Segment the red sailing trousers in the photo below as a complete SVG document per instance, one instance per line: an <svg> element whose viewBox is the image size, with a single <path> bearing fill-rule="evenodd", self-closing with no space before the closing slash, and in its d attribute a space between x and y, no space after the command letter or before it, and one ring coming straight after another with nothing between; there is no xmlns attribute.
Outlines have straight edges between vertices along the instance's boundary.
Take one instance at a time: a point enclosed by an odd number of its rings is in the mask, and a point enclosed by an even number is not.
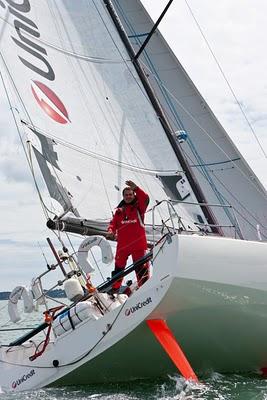
<svg viewBox="0 0 267 400"><path fill-rule="evenodd" d="M137 261L144 256L145 256L146 252L144 249L138 249L130 252L129 251L117 251L115 259L115 269L112 273L113 277L114 276L125 268L127 261L127 260L130 255L132 256L132 260L133 262ZM144 263L144 264L140 266L135 270L138 284L139 287L143 285L144 281L145 283L149 278L149 267L148 263ZM121 279L117 280L112 286L114 290L118 290L121 286L123 279L122 277Z"/></svg>

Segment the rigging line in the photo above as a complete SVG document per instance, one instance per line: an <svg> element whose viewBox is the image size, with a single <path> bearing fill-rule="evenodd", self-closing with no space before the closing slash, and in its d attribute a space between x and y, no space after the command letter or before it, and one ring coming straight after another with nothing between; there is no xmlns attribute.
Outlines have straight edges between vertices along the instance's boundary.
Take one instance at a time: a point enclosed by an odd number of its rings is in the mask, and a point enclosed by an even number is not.
<svg viewBox="0 0 267 400"><path fill-rule="evenodd" d="M34 128L35 127L29 113L21 96L17 88L7 64L1 51L0 54L2 61L4 65L10 80L13 86L15 92L20 102L22 107L30 122L32 127ZM20 138L23 147L24 149L24 145L23 140L20 134L17 122L15 121ZM13 117L15 120L15 117L12 108L11 101L8 95L7 96L10 106L11 111L12 110ZM1 72L1 78L7 95L7 90L4 84L4 80ZM56 176L57 176L57 174L53 165L54 164L50 162ZM68 196L68 195L63 186L62 187L65 192L66 196ZM26 152L24 151L29 164L29 162ZM61 196L63 197L61 193L60 191ZM22 119L21 122L23 122Z"/></svg>
<svg viewBox="0 0 267 400"><path fill-rule="evenodd" d="M102 273L98 263L96 259L94 254L93 253L92 249L90 249L90 253L93 259L94 259L95 265L97 267L99 274L100 274L103 281L104 283L105 281L105 279Z"/></svg>
<svg viewBox="0 0 267 400"><path fill-rule="evenodd" d="M212 180L211 183L209 179L210 177L206 175L205 170L203 171L202 169L198 169L199 172L208 183L212 186L214 186L213 190L215 191L215 194L219 194L220 199L219 197L220 203L223 205L226 201L226 205L231 205L231 202L225 197L221 191L217 189L216 185L215 185ZM255 216L246 209L245 205L242 204L233 194L219 179L214 172L215 171L210 171L213 175L222 185L226 191L233 199L237 201L244 210L251 214L252 217L258 222ZM184 150L183 150L186 155L186 156L191 162L193 161L189 154ZM233 217L229 218L229 211L228 209L228 213L226 213L231 222Z"/></svg>
<svg viewBox="0 0 267 400"><path fill-rule="evenodd" d="M31 126L27 121L23 121L24 124L33 129L37 132L47 137L48 138L53 139L62 145L76 151L76 152L87 155L91 157L110 164L125 168L126 169L145 174L154 176L157 175L164 174L168 176L176 175L183 172L178 170L154 170L146 168L142 168L113 159L86 149L82 147L66 141L52 134L43 131L35 126Z"/></svg>
<svg viewBox="0 0 267 400"><path fill-rule="evenodd" d="M136 167L140 168L144 168L145 167L145 163L144 162L138 154L139 153L135 151L130 142L126 134L125 136L124 134L123 138L129 147L129 148L133 154L134 158L135 156ZM114 111L113 114L116 120L116 115ZM145 180L145 176L144 175L143 180ZM119 126L119 121L117 121L118 123ZM159 183L158 185L160 186ZM137 179L139 179L138 177Z"/></svg>
<svg viewBox="0 0 267 400"><path fill-rule="evenodd" d="M61 364L57 367L60 368L69 366L74 365L81 361L85 358L90 355L93 350L101 343L103 339L105 339L108 333L110 332L121 313L124 309L127 302L127 299L120 307L112 322L105 333L103 331L102 335L92 347L87 351L83 354L81 355L75 360L71 362L65 364ZM8 365L28 367L28 365L22 364L18 364L14 362L5 361L0 359L0 363L8 364ZM37 369L53 369L56 367L52 366L45 366L35 365L36 370Z"/></svg>
<svg viewBox="0 0 267 400"><path fill-rule="evenodd" d="M255 131L246 114L232 87L223 70L217 58L204 34L204 33L193 12L187 0L184 0L196 24L207 46L215 61L226 83L236 102L240 110L256 140L261 150L265 157L267 159L267 155L262 145L259 140Z"/></svg>
<svg viewBox="0 0 267 400"><path fill-rule="evenodd" d="M135 151L130 142L127 136L127 131L126 133L123 137L123 138L129 147L130 150L135 158L136 166L136 167L141 168L145 168L145 164L141 157L137 154L139 153ZM115 120L120 126L119 120L116 118L116 114L113 110L111 105L111 109ZM121 127L122 129L122 125L121 123ZM129 159L128 157L127 159ZM124 130L123 131L124 133Z"/></svg>
<svg viewBox="0 0 267 400"><path fill-rule="evenodd" d="M241 202L227 187L223 182L219 179L214 170L210 170L210 172L215 178L223 187L225 190L241 207L242 208L258 223L265 229L264 225L262 225L262 221L261 223L256 216L243 204ZM227 202L227 203L231 204L229 200L217 189L216 185L212 182L216 190L216 194L217 192L223 200L223 202ZM199 171L205 179L209 182L209 178L208 180L209 174L206 178L205 169L202 173L200 169ZM184 151L189 160L192 161L192 158ZM246 217L243 216L243 220L247 221ZM228 219L232 220L232 217ZM228 213L226 213L228 216L229 217ZM255 226L254 229L256 229Z"/></svg>
<svg viewBox="0 0 267 400"><path fill-rule="evenodd" d="M6 63L3 55L1 51L0 52L0 56L1 58L9 78L13 86L15 92L26 115L27 116L31 126L35 129L35 126L25 105L25 104L22 99L14 81L11 74L9 69ZM20 132L17 121L16 122L15 115L13 109L15 107L13 107L9 96L7 90L4 80L2 72L0 72L1 74L1 78L10 107L15 123L20 139L26 158L29 165L30 166L29 160L26 152L24 143L21 135ZM56 175L56 173L55 169L52 163L51 164L51 165ZM20 117L20 121L23 122L23 121ZM67 192L65 192L67 197L68 196ZM63 190L65 190L64 188L63 186ZM18 114L20 115L19 111ZM31 166L30 169L31 171Z"/></svg>
<svg viewBox="0 0 267 400"><path fill-rule="evenodd" d="M56 230L53 231L55 234L62 247L62 250L65 246L63 240L61 237L61 232L59 228L56 232Z"/></svg>
<svg viewBox="0 0 267 400"><path fill-rule="evenodd" d="M147 45L149 41L158 27L162 19L163 19L173 0L169 0L163 11L161 13L159 17L152 27L152 28L148 35L145 39L143 43L136 54L135 53L134 59L138 59L141 54Z"/></svg>
<svg viewBox="0 0 267 400"><path fill-rule="evenodd" d="M32 327L28 327L14 328L0 329L1 332L15 331L28 330L32 330L36 328L38 326L34 326Z"/></svg>
<svg viewBox="0 0 267 400"><path fill-rule="evenodd" d="M32 145L32 146L37 154L38 152L38 156L42 157L45 161L47 167L49 170L49 166L47 165L47 161L51 167L53 171L54 175L52 173L51 175L55 180L56 185L57 189L57 194L59 194L63 203L64 203L63 207L61 203L61 205L65 212L64 206L67 208L68 211L72 209L73 211L75 208L71 202L70 196L69 195L69 191L65 188L61 179L58 173L57 174L57 169L54 165L52 161L48 152L46 153L46 157L41 153ZM48 211L55 216L58 215L51 209L47 209ZM46 185L49 195L50 195L49 189L45 179L43 175L43 177L44 181ZM52 202L51 203L51 208L53 207ZM63 194L63 192L65 194L65 198ZM65 200L68 199L68 201Z"/></svg>
<svg viewBox="0 0 267 400"><path fill-rule="evenodd" d="M239 232L242 236L242 232L240 229L238 221L235 215L231 213L229 209L223 206L224 203L230 204L229 199L228 199L216 188L216 194L218 193L220 197L219 199L227 216L234 226L237 226ZM246 209L246 208L241 202L237 200L227 188L218 178L215 174L211 171L216 179L220 182L227 192L240 204L241 208L245 209L255 220L256 218L249 210ZM239 211L235 208L237 207L232 206L233 208L243 219L245 221L256 230L255 226ZM199 171L200 173L203 177L205 179L209 182L208 178L206 177L205 173L200 170ZM190 156L188 154L188 158L191 160ZM256 220L258 223L259 221ZM216 187L214 184L213 185Z"/></svg>
<svg viewBox="0 0 267 400"><path fill-rule="evenodd" d="M21 133L16 117L15 118L14 108L11 103L10 97L8 93L7 88L5 84L3 76L2 71L0 71L1 80L5 91L6 97L8 101L9 105L15 124L20 140L26 159L34 181L34 185L36 189L39 196L40 200L42 199L36 182L34 173L32 169L32 164L30 154L28 154L23 140L22 137ZM44 205L41 200L41 205L41 206L43 210L45 217L46 215ZM1 51L0 53L1 57L4 62L4 60Z"/></svg>
<svg viewBox="0 0 267 400"><path fill-rule="evenodd" d="M49 265L48 259L47 258L41 245L39 241L37 241L37 243L40 249L42 255L46 263L46 265Z"/></svg>
<svg viewBox="0 0 267 400"><path fill-rule="evenodd" d="M75 257L75 262L77 263L76 255L76 251L72 242L70 238L70 234L69 236L68 232L64 232L67 238L72 249L73 254L70 256Z"/></svg>
<svg viewBox="0 0 267 400"><path fill-rule="evenodd" d="M53 215L53 212L49 210L44 201L43 200L40 190L38 186L37 181L35 175L32 158L31 148L31 144L28 140L27 145L28 143L29 164L33 179L35 188L36 188L37 194L39 198L41 205L44 214L46 219L50 218L49 217L48 212L51 212Z"/></svg>
<svg viewBox="0 0 267 400"><path fill-rule="evenodd" d="M37 153L38 151L39 156L41 156L45 161L49 163L54 173L54 177L56 182L58 192L63 202L68 209L74 209L73 205L72 205L68 191L64 186L59 175L58 174L57 169L54 165L53 161L50 157L50 156L49 152L46 152L46 157L40 152L32 144L32 146ZM62 190L65 194L65 197L68 199L69 203L67 203L62 193ZM48 209L53 215L56 215L53 211ZM27 127L28 124L24 122L26 121L21 120ZM33 125L33 129L38 133L38 129L37 131ZM48 165L46 164L48 169L49 169ZM46 182L44 178L45 184ZM49 193L49 188L48 191ZM71 206L68 205L70 204Z"/></svg>
<svg viewBox="0 0 267 400"><path fill-rule="evenodd" d="M102 57L97 57L75 53L77 52L67 50L53 44L40 38L34 37L35 42L43 44L48 47L61 53L68 56L87 61L88 62L99 64L120 64L124 63L124 60L114 60ZM0 16L0 20L1 20L6 24L4 25L8 25L13 28L14 28L12 23L8 22L5 18L1 17ZM32 35L28 33L28 32L24 30L23 33L24 36L30 38L32 41Z"/></svg>
<svg viewBox="0 0 267 400"><path fill-rule="evenodd" d="M220 165L230 163L235 161L239 161L241 159L240 157L236 157L236 158L224 161L215 162L199 164L194 164L190 165L191 168L196 167L200 167L205 166L203 167L209 166Z"/></svg>
<svg viewBox="0 0 267 400"><path fill-rule="evenodd" d="M126 304L128 304L126 299L126 301L121 305L120 309L114 318L107 331L95 344L93 347L84 354L80 356L74 361L65 364L59 365L59 367L63 367L77 364L79 362L89 355L101 342L111 330L115 324L120 315L124 309ZM167 240L167 238L164 239L163 243L158 250L157 254L153 257L153 262L155 259L158 255L165 244ZM46 367L40 367L43 368L48 368Z"/></svg>
<svg viewBox="0 0 267 400"><path fill-rule="evenodd" d="M11 73L6 62L2 52L0 50L0 54L2 61L7 73L14 90L17 97L24 111L32 125L33 125L33 123L29 113L23 101L17 88ZM11 102L10 100L10 104L11 106ZM3 78L2 79L3 81Z"/></svg>
<svg viewBox="0 0 267 400"><path fill-rule="evenodd" d="M126 120L125 116L125 112L124 110L120 119L117 116L116 109L114 112L113 106L111 101L109 104L109 109L108 111L113 119L115 127L117 125L119 129L120 133L119 134L119 148L121 149L123 141L125 140L130 150L129 154L132 153L136 158L138 160L137 152L135 151L130 142L127 136L127 130L125 130L125 125ZM115 141L117 139L116 135L115 137ZM145 165L142 162L141 165ZM136 166L139 167L138 163ZM119 153L121 156L121 151Z"/></svg>
<svg viewBox="0 0 267 400"><path fill-rule="evenodd" d="M214 183L210 173L207 168L206 166L201 166L197 169L202 172L202 174L205 178L214 192L217 198L221 204L222 206L226 204L222 195ZM193 154L197 160L201 162L203 165L203 161L196 149L190 137L188 139L189 145ZM228 208L223 207L224 212L225 212L229 219L229 220L233 222L232 216ZM184 149L183 150L184 154L186 153Z"/></svg>
<svg viewBox="0 0 267 400"><path fill-rule="evenodd" d="M146 64L142 62L142 63L147 71L148 70L154 76L158 83L164 87L169 94L174 100L193 121L203 133L205 133L208 137L221 152L225 155L227 159L232 161L232 162L249 183L251 185L256 189L265 200L267 199L267 195L262 192L247 176L237 164L236 162L231 159L221 146L219 146L209 133L208 133L206 129L201 126L201 125L190 111L188 111L185 107L175 96L153 73L146 65Z"/></svg>
<svg viewBox="0 0 267 400"><path fill-rule="evenodd" d="M252 222L247 219L238 209L234 208L235 212L249 225L253 228L253 230L257 232L257 228L252 224ZM260 232L263 237L267 239L267 237L264 233ZM259 223L262 228L267 229L260 223Z"/></svg>
<svg viewBox="0 0 267 400"><path fill-rule="evenodd" d="M258 218L250 212L250 210L246 208L232 192L230 192L224 184L217 176L214 172L212 172L215 178L225 189L244 210L261 226L264 230L266 230L266 226L262 224L262 222L258 220ZM254 230L257 230L255 226L242 214L234 206L235 211L247 222L252 226L253 226Z"/></svg>
<svg viewBox="0 0 267 400"><path fill-rule="evenodd" d="M143 34L135 34L137 33L134 27L131 23L125 12L120 4L117 0L114 0L115 3L117 8L119 9L121 14L124 19L125 23L129 30L130 31L134 34L133 37L135 37L135 44L141 46L142 42L139 38L139 36L143 36ZM159 90L160 90L167 104L169 105L170 109L175 116L175 119L178 125L181 129L184 129L182 122L172 103L169 98L168 94L163 86L159 86ZM143 56L146 60L155 75L159 78L159 76L157 71L146 49L145 48L143 55ZM131 38L131 35L129 35L128 38Z"/></svg>
<svg viewBox="0 0 267 400"><path fill-rule="evenodd" d="M234 195L224 184L216 175L213 171L212 173L216 180L224 187L224 188L228 193L241 207L242 208L258 223L265 229L266 229L264 225L261 224L263 223L259 221L256 216L251 213L251 211L246 208L246 206L241 203ZM255 230L256 230L255 226L239 211L235 208L237 207L233 207L239 214L243 219L245 221ZM227 198L220 192L219 192L222 197L227 203L231 204ZM201 170L199 170L199 172L207 181L207 178ZM187 154L185 153L188 158L188 159L192 161L191 157Z"/></svg>
<svg viewBox="0 0 267 400"><path fill-rule="evenodd" d="M112 209L113 211L111 204L107 189L104 179L100 163L98 161L98 166L100 173L104 189L106 196L109 206L111 213L112 216Z"/></svg>

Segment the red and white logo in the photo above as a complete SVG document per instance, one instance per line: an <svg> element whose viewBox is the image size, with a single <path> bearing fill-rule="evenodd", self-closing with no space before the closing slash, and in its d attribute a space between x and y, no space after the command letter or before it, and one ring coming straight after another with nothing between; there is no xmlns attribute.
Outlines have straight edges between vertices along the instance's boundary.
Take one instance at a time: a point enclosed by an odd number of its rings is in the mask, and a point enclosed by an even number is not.
<svg viewBox="0 0 267 400"><path fill-rule="evenodd" d="M32 81L31 89L34 96L36 100L39 105L48 116L58 123L65 124L70 122L69 118L68 113L64 105L57 95L49 88L44 84L36 80Z"/></svg>

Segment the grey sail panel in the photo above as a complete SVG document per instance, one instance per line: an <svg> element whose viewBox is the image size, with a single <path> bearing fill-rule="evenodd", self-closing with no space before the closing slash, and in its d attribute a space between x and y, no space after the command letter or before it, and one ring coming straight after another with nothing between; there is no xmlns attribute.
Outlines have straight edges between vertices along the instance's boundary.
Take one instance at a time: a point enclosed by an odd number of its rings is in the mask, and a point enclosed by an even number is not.
<svg viewBox="0 0 267 400"><path fill-rule="evenodd" d="M52 173L49 167L49 165L53 166L55 170L61 171L58 165L57 154L54 150L54 142L40 133L33 129L30 130L39 138L40 144L40 151L33 146L33 150L40 169L47 187L50 197L58 202L62 207L64 211L70 210L74 211L72 205L70 197L67 190L61 186L60 182L57 181L55 174Z"/></svg>
<svg viewBox="0 0 267 400"><path fill-rule="evenodd" d="M235 146L202 97L159 31L156 31L141 58L144 68L155 91L163 107L174 132L183 137L180 145L187 160L195 174L208 202L212 204L231 205L235 208L237 217L244 237L248 239L258 239L257 227L258 225L263 238L267 240L267 219L266 215L267 203L267 196L266 191ZM114 4L136 52L145 39L146 35L152 28L153 22L143 6L140 0L114 0ZM212 208L219 223L223 225L231 225L235 220L228 207ZM225 228L225 234L229 235L229 230Z"/></svg>

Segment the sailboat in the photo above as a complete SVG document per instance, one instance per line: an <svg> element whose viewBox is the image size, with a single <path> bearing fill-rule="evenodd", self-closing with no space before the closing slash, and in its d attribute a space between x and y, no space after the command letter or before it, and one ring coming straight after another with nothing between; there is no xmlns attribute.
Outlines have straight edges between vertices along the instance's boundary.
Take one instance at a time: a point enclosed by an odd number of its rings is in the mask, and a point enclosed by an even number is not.
<svg viewBox="0 0 267 400"><path fill-rule="evenodd" d="M26 311L32 311L34 302L46 306L44 322L34 330L0 348L0 385L3 391L29 390L50 385L86 384L93 382L118 381L167 375L179 369L186 378L196 379L196 375L208 371L229 372L263 370L267 365L267 283L266 279L267 263L266 191L223 129L158 30L154 32L142 52L138 54L144 40L153 29L154 24L139 0L94 0L90 1L2 0L0 4L1 22L1 63L8 97L18 130L25 144L25 150L49 228L57 235L62 248L60 252L48 241L56 260L55 264L35 278L30 290L21 286L14 289L9 302L11 320L19 320L16 307L19 298L23 297ZM126 179L132 179L150 195L150 205L145 217L147 236L151 247L144 258L126 268L122 275L126 277L145 261L151 262L152 277L139 288L132 282L132 295L108 293L114 278L95 286L88 252L100 250L104 264L112 261L114 244L105 239L108 223L119 200ZM44 275L53 274L55 269L61 269L63 277L59 284L63 286L70 301L67 306L49 309L42 281ZM68 251L64 234L79 234L79 246L72 252ZM46 201L36 175L37 165L41 172L51 200Z"/></svg>

